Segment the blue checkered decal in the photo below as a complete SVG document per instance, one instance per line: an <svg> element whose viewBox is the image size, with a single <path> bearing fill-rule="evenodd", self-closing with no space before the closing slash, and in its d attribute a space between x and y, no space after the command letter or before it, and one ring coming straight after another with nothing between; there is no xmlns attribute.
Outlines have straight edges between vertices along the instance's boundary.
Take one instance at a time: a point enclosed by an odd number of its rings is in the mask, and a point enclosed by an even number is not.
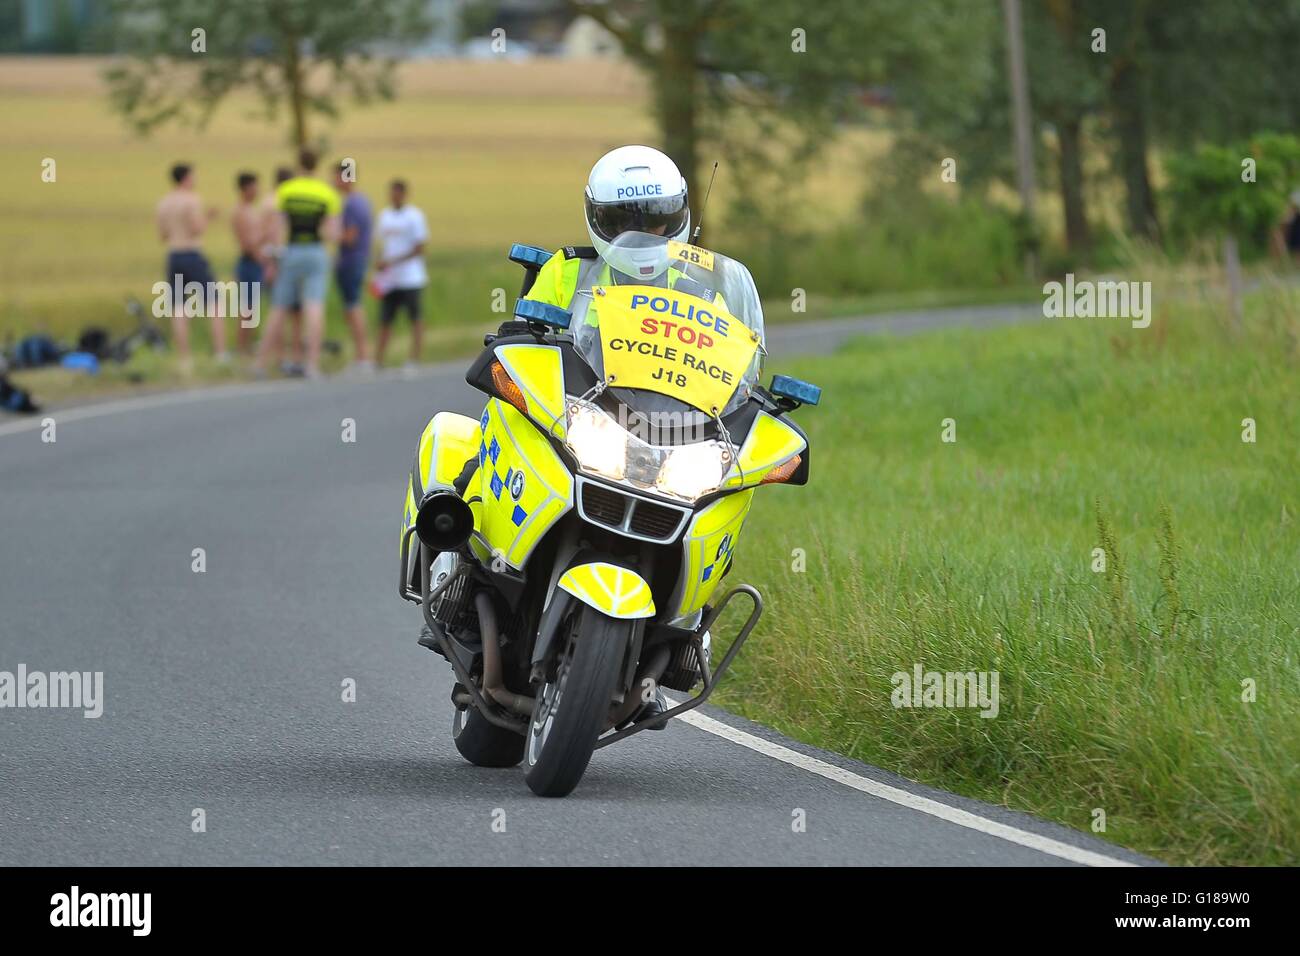
<svg viewBox="0 0 1300 956"><path fill-rule="evenodd" d="M726 548L720 548L713 563L704 568L701 577L701 581L708 581L716 567L722 571L730 561L734 547L735 542L731 535L727 535L724 539L723 543Z"/></svg>
<svg viewBox="0 0 1300 956"><path fill-rule="evenodd" d="M480 468L486 469L491 462L491 473L488 479L488 486L494 498L500 501L504 492L508 489L517 472L512 466L508 466L506 475L502 476L496 467L501 457L502 448L496 437L488 434L489 414L485 409L481 422L483 433L478 455ZM516 527L520 527L528 517L529 512L516 503L511 513L511 520Z"/></svg>

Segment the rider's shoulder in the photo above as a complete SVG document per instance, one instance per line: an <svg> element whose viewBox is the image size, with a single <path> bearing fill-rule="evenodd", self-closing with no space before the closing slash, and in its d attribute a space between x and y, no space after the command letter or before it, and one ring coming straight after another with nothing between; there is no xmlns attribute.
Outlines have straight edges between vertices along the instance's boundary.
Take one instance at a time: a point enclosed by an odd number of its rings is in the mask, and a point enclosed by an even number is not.
<svg viewBox="0 0 1300 956"><path fill-rule="evenodd" d="M587 259L591 260L598 258L598 253L594 246L575 246L572 245L561 247L557 254L563 257L564 260Z"/></svg>

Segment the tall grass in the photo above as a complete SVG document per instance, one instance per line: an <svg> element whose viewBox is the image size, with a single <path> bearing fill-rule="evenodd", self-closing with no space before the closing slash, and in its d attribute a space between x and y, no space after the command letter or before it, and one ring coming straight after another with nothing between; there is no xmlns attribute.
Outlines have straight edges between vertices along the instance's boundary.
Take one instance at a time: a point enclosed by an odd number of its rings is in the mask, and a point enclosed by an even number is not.
<svg viewBox="0 0 1300 956"><path fill-rule="evenodd" d="M826 388L823 406L796 413L812 437L812 485L762 490L742 543L737 575L763 587L770 612L745 651L722 703L803 739L965 794L1032 811L1084 830L1105 813L1104 837L1180 864L1300 863L1300 305L1287 287L1269 286L1250 299L1244 334L1231 335L1213 285L1201 296L1153 261L1136 264L1136 277L1155 280L1156 316L1147 330L1118 319L1055 320L1029 327L862 341L840 355L784 366ZM890 676L918 664L931 671L998 671L1002 701L996 719L957 709L894 709ZM956 419L957 442L940 441L944 418ZM1242 442L1244 418L1256 420L1257 442ZM807 552L807 572L792 571L795 548Z"/></svg>

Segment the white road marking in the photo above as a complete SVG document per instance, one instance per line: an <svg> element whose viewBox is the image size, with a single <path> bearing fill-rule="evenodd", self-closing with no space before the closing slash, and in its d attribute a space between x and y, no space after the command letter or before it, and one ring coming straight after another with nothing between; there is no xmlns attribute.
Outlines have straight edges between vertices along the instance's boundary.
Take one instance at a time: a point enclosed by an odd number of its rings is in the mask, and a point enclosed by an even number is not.
<svg viewBox="0 0 1300 956"><path fill-rule="evenodd" d="M982 817L978 815L865 777L738 729L693 709L677 718L697 728L762 754L862 792L923 813L1068 861L1089 866L1131 867L1136 864L1085 849Z"/></svg>

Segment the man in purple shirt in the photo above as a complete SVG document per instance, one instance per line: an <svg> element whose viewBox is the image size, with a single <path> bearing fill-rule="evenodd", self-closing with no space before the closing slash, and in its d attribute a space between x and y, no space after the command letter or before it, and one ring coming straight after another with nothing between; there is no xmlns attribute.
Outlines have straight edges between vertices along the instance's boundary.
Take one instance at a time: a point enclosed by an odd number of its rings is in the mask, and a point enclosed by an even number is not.
<svg viewBox="0 0 1300 956"><path fill-rule="evenodd" d="M372 215L370 203L363 194L355 190L355 161L343 160L336 169L336 187L343 198L341 225L342 229L335 266L335 277L340 293L346 318L352 331L355 349L355 368L367 371L374 369L368 350L364 310L360 302L366 274L372 228Z"/></svg>

